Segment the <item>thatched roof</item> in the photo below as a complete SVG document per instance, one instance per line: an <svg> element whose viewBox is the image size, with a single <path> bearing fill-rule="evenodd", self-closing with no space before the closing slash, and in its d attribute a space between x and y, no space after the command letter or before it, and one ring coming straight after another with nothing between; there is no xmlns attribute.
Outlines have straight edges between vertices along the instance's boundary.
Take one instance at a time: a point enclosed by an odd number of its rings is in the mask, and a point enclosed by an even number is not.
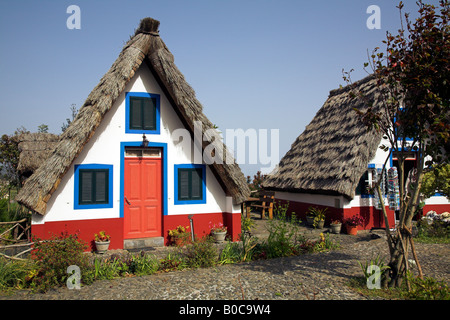
<svg viewBox="0 0 450 320"><path fill-rule="evenodd" d="M45 162L52 152L59 140L59 136L54 134L46 133L27 133L25 134L21 134L16 137L20 153L18 166L17 170L21 176L29 177L41 164Z"/></svg>
<svg viewBox="0 0 450 320"><path fill-rule="evenodd" d="M381 134L374 131L369 132L356 113L353 108L364 110L367 106L361 98L353 98L349 94L351 90L363 92L370 100L374 99L374 109L379 107L376 81L370 76L349 86L331 91L327 100L301 135L295 140L290 149L281 160L276 171L267 177L263 184L265 188L273 190L319 194L342 195L350 199L354 197L356 187L363 173L367 170L368 162L374 157L381 139Z"/></svg>
<svg viewBox="0 0 450 320"><path fill-rule="evenodd" d="M201 121L204 133L207 129L212 129L213 125L202 112L202 106L196 98L194 92L174 63L174 58L160 37L158 31L159 21L149 18L144 18L141 22L133 37L128 41L112 66L89 95L74 120L61 136L58 144L50 157L27 181L17 197L17 201L39 214L45 214L47 203L72 163L92 136L106 114L132 78L139 67L144 63L148 66L168 97L174 109L188 129L194 132L194 121ZM233 160L230 164L212 164L211 168L227 195L232 196L236 203L240 203L248 197L249 191L244 175L237 164ZM210 142L203 142L203 148ZM227 152L228 158L232 156Z"/></svg>

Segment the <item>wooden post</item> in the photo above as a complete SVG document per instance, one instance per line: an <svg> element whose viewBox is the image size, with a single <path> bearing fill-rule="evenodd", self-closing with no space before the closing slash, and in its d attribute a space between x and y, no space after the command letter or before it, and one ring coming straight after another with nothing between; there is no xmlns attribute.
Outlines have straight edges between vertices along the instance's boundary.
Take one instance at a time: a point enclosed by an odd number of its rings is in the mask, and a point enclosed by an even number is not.
<svg viewBox="0 0 450 320"><path fill-rule="evenodd" d="M270 203L269 210L268 208L269 214L269 219L272 220L273 218L273 214L274 196L271 196L272 201Z"/></svg>

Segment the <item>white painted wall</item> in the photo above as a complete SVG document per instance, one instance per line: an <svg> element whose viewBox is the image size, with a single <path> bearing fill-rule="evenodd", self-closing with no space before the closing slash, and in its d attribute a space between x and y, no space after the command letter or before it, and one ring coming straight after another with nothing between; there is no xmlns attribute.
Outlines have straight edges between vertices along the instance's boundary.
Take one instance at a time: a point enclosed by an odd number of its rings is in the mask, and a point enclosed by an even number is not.
<svg viewBox="0 0 450 320"><path fill-rule="evenodd" d="M294 193L275 191L275 198L281 200L292 201L312 204L315 205L320 205L332 207L336 207L337 200L341 209L344 202L349 202L342 196L322 195L318 194L300 193Z"/></svg>
<svg viewBox="0 0 450 320"><path fill-rule="evenodd" d="M181 122L176 113L146 65L144 64L140 68L104 118L94 135L74 162L47 204L47 213L43 216L33 215L34 224L55 221L113 218L120 218L120 161L121 153L120 142L133 142L142 141L142 134L135 134L125 133L125 92L144 92L160 94L160 134L147 134L147 139L151 142L158 142L167 143L167 167L168 215L227 212L238 212L238 207L232 201L231 197L227 197L209 167L206 168L206 204L174 205L174 165L193 163L193 156L189 150L185 150L182 143L173 143L171 133L175 130L183 127ZM102 164L113 165L113 208L74 210L74 168L75 164Z"/></svg>

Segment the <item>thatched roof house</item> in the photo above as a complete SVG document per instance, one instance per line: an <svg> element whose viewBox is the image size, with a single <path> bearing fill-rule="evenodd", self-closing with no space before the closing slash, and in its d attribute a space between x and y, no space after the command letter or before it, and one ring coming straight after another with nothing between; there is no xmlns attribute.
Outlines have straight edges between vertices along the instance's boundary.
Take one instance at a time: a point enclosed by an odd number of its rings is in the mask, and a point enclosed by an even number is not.
<svg viewBox="0 0 450 320"><path fill-rule="evenodd" d="M366 229L384 227L385 223L378 199L368 192L369 187L373 186L373 181L383 174L382 168L386 163L386 170L397 165L397 153L381 150L380 145L389 145L388 141L383 139L382 134L374 129L368 130L355 109L365 112L369 106L376 112L382 114L383 98L374 76L370 76L345 87L330 91L328 98L301 135L297 137L290 149L281 160L277 168L263 183L264 188L276 191L275 196L278 200L289 201L289 210L304 218L308 209L312 206L328 208L327 223L338 218L342 221L355 215L360 215L365 219L364 225L360 227ZM449 201L440 195L436 195L425 201L424 211L433 210L440 212L448 211ZM384 194L384 201L390 226L395 227L395 206L389 206L388 195ZM404 164L407 171L417 166L417 156L413 151ZM383 184L387 185L387 174L384 170ZM387 188L383 187L381 192L385 193Z"/></svg>
<svg viewBox="0 0 450 320"><path fill-rule="evenodd" d="M374 131L368 131L366 127L353 109L358 109L362 111L368 107L362 99L350 96L350 90L361 91L367 96L374 99L374 107L378 106L375 80L370 76L349 86L331 91L327 100L301 135L295 140L290 149L280 161L277 171L266 179L263 184L265 188L275 190L304 193L338 195L342 195L349 199L355 197L355 189L369 162L373 158L381 140L381 134Z"/></svg>
<svg viewBox="0 0 450 320"><path fill-rule="evenodd" d="M56 148L49 158L26 183L17 197L17 201L37 213L44 214L47 202L72 163L92 136L104 117L135 72L143 63L147 65L165 90L175 110L188 128L194 132L194 121L201 121L204 132L215 127L205 115L201 104L196 98L195 93L175 64L173 56L159 35L159 21L149 18L145 18L141 22L133 37L127 42L119 56L110 69L102 78L99 83L89 95L79 112L76 118L62 135ZM236 163L228 164L218 164L213 164L214 172L229 195L233 197L236 202L240 203L248 197L249 191L244 175ZM231 153L227 153L226 157L232 157ZM202 142L207 146L207 142Z"/></svg>
<svg viewBox="0 0 450 320"><path fill-rule="evenodd" d="M149 18L145 18L120 53L118 58L89 95L74 120L61 136L55 148L49 157L26 182L17 197L17 201L44 218L36 218L35 230L50 230L50 224L46 224L46 215L53 221L64 221L64 225L72 227L67 221L82 219L79 210L94 212L85 216L87 220L100 219L96 224L117 220L114 225L115 239L123 239L123 224L127 225L128 200L126 192L127 172L124 168L124 159L129 153L124 149L138 146L137 141L145 134L149 134L150 145L162 151L162 216L155 217L160 231L163 226L163 233L182 218L187 219L187 213L212 212L216 215L210 218L214 221L229 213L234 217L237 209L250 193L244 175L221 140L210 137L215 127L204 113L202 105L196 98L195 93L175 64L173 56L161 38L158 30L159 21ZM170 137L172 130L178 128L187 129L193 139L201 145L201 150L211 150L211 144L215 147L213 152L224 151L223 163L216 162L198 167L192 164L179 145L175 145ZM91 171L100 165L110 178L100 185L107 188L100 196L108 195L112 198L106 201L106 205L84 205L80 201L82 192L91 192L90 188L83 191L79 170L89 161ZM204 203L201 207L199 201L191 201L190 206L172 199L178 194L177 184L190 182L192 186L185 192L197 192L198 183L187 170L202 170L196 173L203 180L203 187L208 184L207 189L199 191ZM129 121L130 117L137 121L149 121L144 113L149 109L152 113L158 130L147 130L146 124L139 130L129 129L135 124ZM195 125L201 123L203 137L200 142L194 139ZM89 229L95 223L82 221L73 224L74 231L81 223ZM173 176L177 177L177 169L181 173L183 168L186 172L181 181L173 181ZM138 119L139 113L131 114L140 108L143 119ZM228 221L237 227L240 222ZM122 245L118 242L113 245L118 248ZM105 177L103 172L96 177ZM56 192L60 200L53 197ZM182 167L176 167L180 161Z"/></svg>
<svg viewBox="0 0 450 320"><path fill-rule="evenodd" d="M373 130L369 131L354 109L366 110L367 104L363 99L350 93L362 92L373 104L374 112L380 107L379 92L373 77L369 76L348 86L331 91L328 98L304 131L293 143L290 150L284 155L275 171L267 177L263 184L264 188L276 191L275 196L278 201L289 201L289 212L295 212L302 220L311 206L327 208L326 224L333 220L344 220L355 214L363 216L366 224L361 228L381 227L384 222L382 215L374 210L372 199L366 195L361 195L361 190L367 187L366 183L370 180L374 171L382 165L387 155L379 155L382 134ZM389 212L390 223L394 223L394 212Z"/></svg>
<svg viewBox="0 0 450 320"><path fill-rule="evenodd" d="M18 167L17 169L20 175L26 178L30 177L35 170L37 170L40 165L45 162L52 152L59 140L59 136L54 134L46 133L27 133L17 136L18 145L20 153Z"/></svg>

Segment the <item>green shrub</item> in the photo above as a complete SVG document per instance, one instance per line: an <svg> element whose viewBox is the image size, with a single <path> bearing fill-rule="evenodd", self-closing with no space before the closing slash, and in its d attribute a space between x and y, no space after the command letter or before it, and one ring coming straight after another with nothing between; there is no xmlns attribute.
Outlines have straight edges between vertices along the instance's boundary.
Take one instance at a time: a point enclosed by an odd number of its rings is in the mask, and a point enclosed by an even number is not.
<svg viewBox="0 0 450 320"><path fill-rule="evenodd" d="M417 277L413 277L410 273L408 276L410 281L411 291L406 294L407 298L411 299L420 300L450 300L450 291L448 285L443 281L439 281L431 277L425 277L423 280Z"/></svg>
<svg viewBox="0 0 450 320"><path fill-rule="evenodd" d="M128 260L127 264L130 272L137 275L147 275L155 273L160 269L160 264L158 260L154 256L146 254L142 252L138 255L134 255Z"/></svg>
<svg viewBox="0 0 450 320"><path fill-rule="evenodd" d="M0 257L0 290L7 290L15 288L22 288L26 286L26 282L27 276L31 273L33 269L33 265L27 261L16 261L8 260L4 258Z"/></svg>
<svg viewBox="0 0 450 320"><path fill-rule="evenodd" d="M369 272L368 270L369 266L374 266L378 267L380 272L380 276L383 277L384 275L384 271L390 268L389 266L385 265L384 260L379 254L374 258L371 258L370 261L366 261L365 263L358 261L358 263L363 273L364 277L366 281L376 272L374 271ZM381 277L380 282L384 280ZM377 280L379 279L375 279L373 280Z"/></svg>
<svg viewBox="0 0 450 320"><path fill-rule="evenodd" d="M435 243L450 243L450 224L446 222L437 220L432 221L430 224L427 219L422 219L418 221L417 226L418 234L417 238L422 242Z"/></svg>
<svg viewBox="0 0 450 320"><path fill-rule="evenodd" d="M87 248L87 244L83 241L79 239L77 234L70 234L63 232L59 235L53 235L49 241L45 241L35 240L34 249L30 257L35 261L38 271L37 275L32 278L32 286L44 292L52 287L60 285L64 285L68 277L67 268L71 265L76 265L80 268L82 276L89 269L88 258L84 253Z"/></svg>
<svg viewBox="0 0 450 320"><path fill-rule="evenodd" d="M186 263L179 252L169 252L165 257L159 261L159 271L169 272L170 271L181 270L185 268L186 268Z"/></svg>
<svg viewBox="0 0 450 320"><path fill-rule="evenodd" d="M0 198L0 221L10 221L9 216L8 206L8 202L9 200L4 198Z"/></svg>
<svg viewBox="0 0 450 320"><path fill-rule="evenodd" d="M125 265L128 270L127 264L119 259L104 259L106 260L96 258L94 261L94 264L92 268L93 274L93 280L111 280L120 276L122 272L121 271Z"/></svg>
<svg viewBox="0 0 450 320"><path fill-rule="evenodd" d="M267 224L267 230L270 232L267 240L263 247L265 247L265 255L269 258L273 258L294 255L298 253L297 248L296 248L299 232L299 227L300 221L296 217L295 213L292 213L290 220L286 215L288 208L288 204L280 205L274 204L274 219L269 221Z"/></svg>
<svg viewBox="0 0 450 320"><path fill-rule="evenodd" d="M217 262L217 251L213 243L213 239L207 236L192 243L187 245L184 249L183 253L187 266L191 268L204 268L214 266Z"/></svg>
<svg viewBox="0 0 450 320"><path fill-rule="evenodd" d="M258 244L258 239L252 235L251 231L254 226L254 221L249 218L242 218L241 221L241 232L239 235L239 239L242 245L242 249L240 257L240 261L248 261L253 259L255 252L255 248Z"/></svg>
<svg viewBox="0 0 450 320"><path fill-rule="evenodd" d="M229 241L226 245L221 252L219 256L219 264L230 264L237 263L242 261L243 251L240 244L238 243L234 243Z"/></svg>
<svg viewBox="0 0 450 320"><path fill-rule="evenodd" d="M313 252L325 252L331 250L337 249L341 246L337 243L335 243L330 239L330 235L331 234L327 233L325 235L322 233L320 234L320 238L319 240L315 242L314 248Z"/></svg>

